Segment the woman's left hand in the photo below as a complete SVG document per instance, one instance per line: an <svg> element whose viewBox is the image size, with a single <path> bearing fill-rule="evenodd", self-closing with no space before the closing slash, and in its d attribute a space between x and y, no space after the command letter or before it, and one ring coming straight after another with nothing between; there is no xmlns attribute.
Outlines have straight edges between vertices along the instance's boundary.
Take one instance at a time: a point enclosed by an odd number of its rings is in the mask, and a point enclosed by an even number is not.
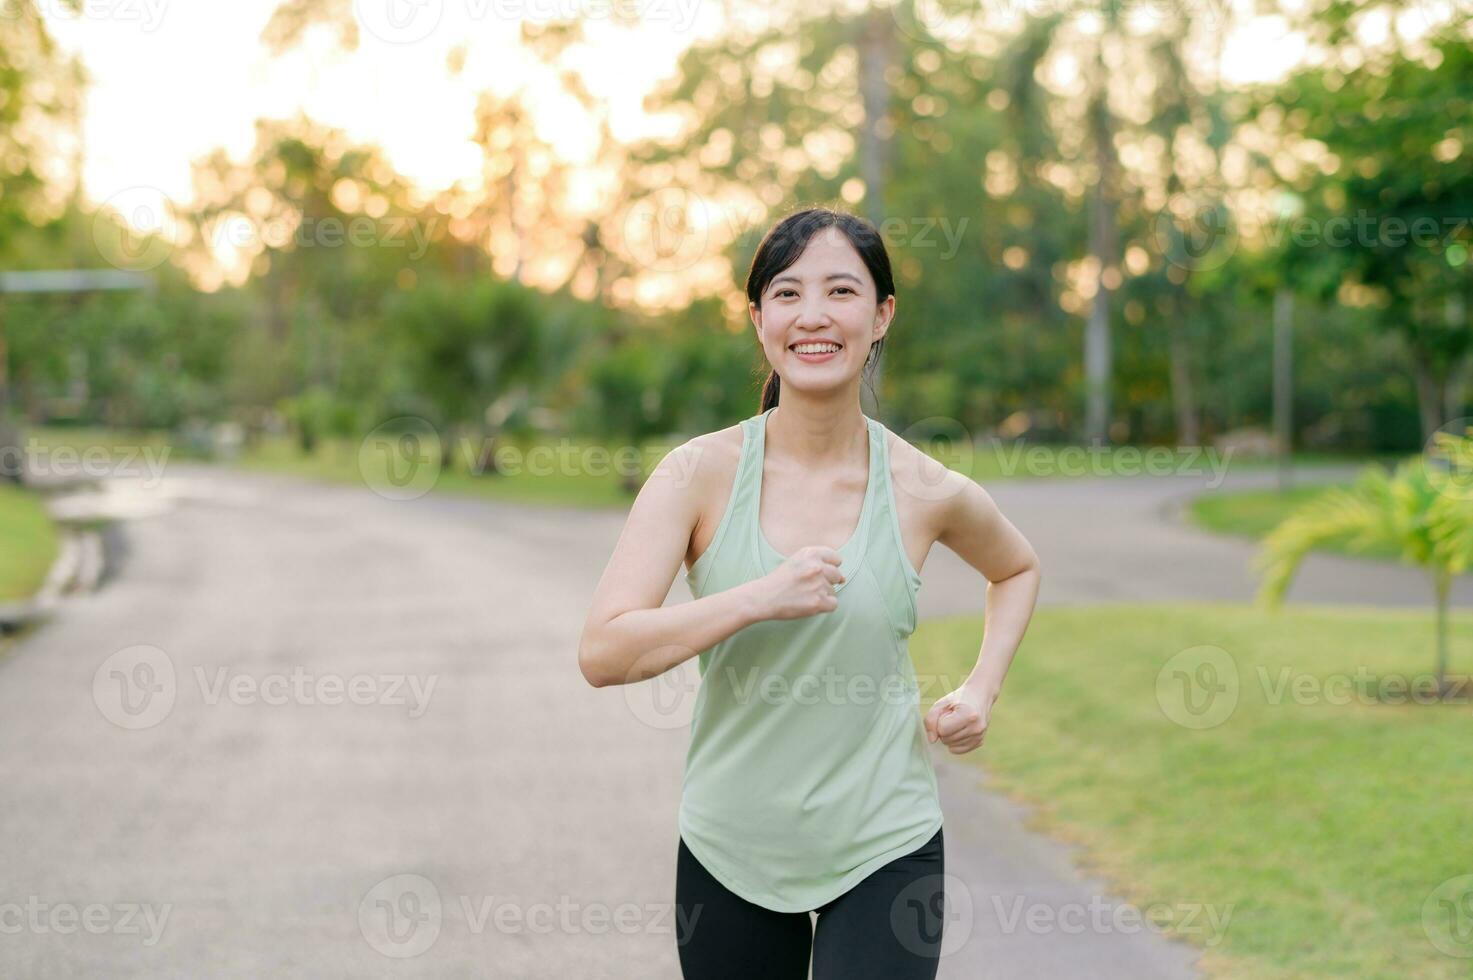
<svg viewBox="0 0 1473 980"><path fill-rule="evenodd" d="M991 709L996 697L990 698L971 688L962 687L943 696L936 701L924 717L924 724L929 742L942 741L952 754L963 754L972 751L981 745L986 733Z"/></svg>

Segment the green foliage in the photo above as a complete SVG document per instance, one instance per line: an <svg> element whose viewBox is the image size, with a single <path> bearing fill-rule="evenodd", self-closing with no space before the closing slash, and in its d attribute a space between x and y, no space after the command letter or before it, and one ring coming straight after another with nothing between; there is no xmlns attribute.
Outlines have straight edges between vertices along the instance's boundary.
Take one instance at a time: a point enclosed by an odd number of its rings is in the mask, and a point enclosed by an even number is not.
<svg viewBox="0 0 1473 980"><path fill-rule="evenodd" d="M0 267L21 256L11 245L22 229L41 222L46 206L44 163L57 152L57 137L78 124L85 75L79 62L58 49L48 30L40 7L31 0L6 0L0 10L0 162ZM61 0L66 9L76 13L82 0Z"/></svg>
<svg viewBox="0 0 1473 980"><path fill-rule="evenodd" d="M1464 149L1473 135L1466 124L1473 110L1473 47L1457 36L1436 41L1419 58L1382 50L1365 55L1348 69L1343 61L1300 71L1282 86L1257 94L1247 118L1283 136L1284 153L1259 164L1290 192L1291 210L1272 229L1283 277L1305 296L1326 304L1345 299L1374 311L1373 326L1399 337L1410 355L1410 372L1417 378L1423 433L1428 434L1447 417L1445 390L1451 376L1464 367L1473 348L1473 281L1468 256L1473 247L1473 158ZM1374 3L1332 3L1329 11L1347 23ZM1287 166L1287 153L1307 150L1323 158L1321 166Z"/></svg>
<svg viewBox="0 0 1473 980"><path fill-rule="evenodd" d="M401 358L412 393L424 403L429 421L440 427L460 424L487 425L486 412L509 412L514 406L508 400L523 398L537 376L545 353L541 341L545 306L534 291L519 285L488 280L462 285L436 279L391 298L384 314L391 356Z"/></svg>
<svg viewBox="0 0 1473 980"><path fill-rule="evenodd" d="M1473 426L1469 426L1462 435L1445 432L1436 432L1429 456L1430 475L1439 491L1439 496L1434 502L1436 532L1434 550L1450 575L1464 574L1473 560Z"/></svg>
<svg viewBox="0 0 1473 980"><path fill-rule="evenodd" d="M315 385L296 395L283 400L280 407L283 415L292 425L297 435L298 445L304 455L312 456L322 438L350 436L360 431L358 406L342 399L333 391L321 385Z"/></svg>
<svg viewBox="0 0 1473 980"><path fill-rule="evenodd" d="M755 410L765 367L736 295L761 232L790 207L825 201L880 217L897 279L897 307L875 404L896 427L943 415L981 437L1005 422L1032 442L1079 435L1097 148L1119 149L1110 216L1117 244L1111 312L1114 417L1132 443L1173 442L1194 422L1203 442L1225 430L1268 421L1271 301L1285 283L1295 288L1295 444L1403 451L1418 440L1432 401L1456 413L1455 371L1471 349L1467 227L1436 248L1324 247L1234 239L1216 263L1173 262L1190 224L1169 219L1161 202L1235 219L1228 170L1252 187L1287 190L1320 223L1362 209L1403 220L1473 214L1469 118L1473 54L1447 34L1426 53L1361 51L1353 26L1384 0L1312 0L1302 23L1330 53L1321 64L1252 94L1228 90L1188 57L1197 14L1182 7L1145 30L1110 12L1101 35L1066 10L972 45L916 29L934 10L905 0L874 43L875 12L794 16L765 30L736 29L693 47L647 107L688 120L676 139L620 148L600 124L599 162L619 169L614 192L591 213L559 214L567 174L541 153L528 110L514 100L482 98L473 119L489 186L447 191L427 202L378 150L305 117L260 120L255 147L240 160L219 151L195 162L196 198L156 295L0 298L14 402L34 420L165 427L235 416L258 428L283 411L304 434L416 414L444 429L523 433L568 427L609 439L717 428ZM7 268L93 267L107 221L69 202L57 218L42 214L38 161L52 137L72 124L81 90L29 3L11 4L21 15L0 24L0 152L14 162L0 179L0 254ZM627 307L643 268L622 224L633 199L678 185L703 203L732 272L724 293L655 317ZM196 293L179 269L205 261L228 220L292 234L245 243L252 274L243 286ZM345 0L283 1L262 37L278 53L295 47L313 25L326 25L351 50L358 37ZM1327 164L1280 172L1272 150L1255 157L1239 134L1246 123L1269 127L1285 147L1322 146ZM549 293L518 281L560 242L571 248L572 287ZM529 50L554 60L577 35L576 24L523 32ZM888 103L881 122L865 117L864 67L878 65ZM1055 82L1063 61L1079 67L1078 84L1066 90ZM512 230L517 262L488 250ZM1099 71L1101 50L1130 71ZM369 226L367 242L333 231Z"/></svg>
<svg viewBox="0 0 1473 980"><path fill-rule="evenodd" d="M1269 606L1279 606L1303 558L1324 542L1344 538L1352 551L1394 547L1403 562L1428 568L1438 579L1462 573L1473 556L1473 497L1466 492L1468 474L1473 474L1473 443L1467 436L1451 437L1444 433L1435 452L1401 461L1392 473L1378 463L1365 468L1350 488L1331 487L1296 510L1266 537L1254 567L1265 573L1258 597Z"/></svg>
<svg viewBox="0 0 1473 980"><path fill-rule="evenodd" d="M1473 556L1473 432L1472 426L1462 435L1440 433L1424 455L1403 460L1392 473L1376 463L1366 468L1349 489L1333 487L1293 512L1265 538L1253 567L1264 574L1257 600L1267 608L1279 607L1300 563L1313 549L1331 540L1345 540L1351 551L1396 550L1404 563L1418 565L1430 571L1434 588L1437 619L1437 674L1440 685L1447 665L1446 626L1448 591L1453 577L1466 571Z"/></svg>

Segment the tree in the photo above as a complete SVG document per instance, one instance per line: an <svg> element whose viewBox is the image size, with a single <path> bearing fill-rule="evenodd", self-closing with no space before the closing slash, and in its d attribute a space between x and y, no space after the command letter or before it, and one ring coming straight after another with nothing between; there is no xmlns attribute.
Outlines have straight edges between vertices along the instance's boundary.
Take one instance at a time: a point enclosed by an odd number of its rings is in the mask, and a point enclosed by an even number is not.
<svg viewBox="0 0 1473 980"><path fill-rule="evenodd" d="M1424 566L1431 575L1436 609L1436 678L1439 691L1446 691L1448 594L1453 577L1465 571L1473 559L1473 438L1473 426L1461 437L1443 433L1426 455L1403 460L1392 474L1376 463L1365 469L1349 489L1332 487L1292 513L1267 536L1253 566L1264 573L1257 600L1271 608L1279 606L1301 562L1314 548L1343 538L1356 551L1390 545L1399 551L1402 562Z"/></svg>
<svg viewBox="0 0 1473 980"><path fill-rule="evenodd" d="M1260 162L1304 200L1304 214L1276 230L1299 265L1319 265L1320 301L1348 303L1376 310L1382 328L1401 337L1410 355L1424 440L1463 409L1456 381L1473 350L1473 277L1468 273L1473 234L1466 217L1473 212L1473 158L1465 150L1463 120L1473 108L1473 48L1457 38L1437 41L1415 59L1395 49L1366 53L1356 44L1327 66L1298 72L1281 86L1260 94L1251 118L1279 132L1285 152Z"/></svg>
<svg viewBox="0 0 1473 980"><path fill-rule="evenodd" d="M77 127L80 95L86 78L79 62L59 53L33 0L8 0L0 22L0 162L0 267L22 258L12 248L20 230L44 222L46 213L66 198L52 187L54 177L45 171L43 162L52 157L57 133ZM0 456L19 456L20 432L10 410L10 355L6 337L6 309L0 304ZM76 12L81 0L62 0L66 8Z"/></svg>

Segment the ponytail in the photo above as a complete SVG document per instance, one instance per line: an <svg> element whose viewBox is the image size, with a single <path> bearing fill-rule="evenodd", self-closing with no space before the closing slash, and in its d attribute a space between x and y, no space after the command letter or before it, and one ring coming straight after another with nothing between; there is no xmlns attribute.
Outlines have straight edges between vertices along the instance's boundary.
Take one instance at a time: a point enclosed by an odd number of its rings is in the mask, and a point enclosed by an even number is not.
<svg viewBox="0 0 1473 980"><path fill-rule="evenodd" d="M770 370L767 379L762 388L759 413L764 412L778 404L780 391L780 376L774 371Z"/></svg>

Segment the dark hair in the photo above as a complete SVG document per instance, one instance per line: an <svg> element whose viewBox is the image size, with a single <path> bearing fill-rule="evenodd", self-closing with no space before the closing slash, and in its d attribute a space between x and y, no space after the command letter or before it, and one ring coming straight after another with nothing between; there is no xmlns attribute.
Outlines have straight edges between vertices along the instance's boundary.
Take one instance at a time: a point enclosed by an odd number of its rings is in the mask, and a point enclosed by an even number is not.
<svg viewBox="0 0 1473 980"><path fill-rule="evenodd" d="M746 283L746 293L750 302L760 306L760 297L770 282L799 258L816 232L826 227L836 227L843 233L859 254L876 285L878 302L894 294L895 290L889 257L879 233L873 224L862 217L824 207L814 207L789 214L770 229L756 250ZM761 391L760 412L779 404L780 377L771 369ZM872 343L865 367L872 371L883 351L884 337Z"/></svg>

